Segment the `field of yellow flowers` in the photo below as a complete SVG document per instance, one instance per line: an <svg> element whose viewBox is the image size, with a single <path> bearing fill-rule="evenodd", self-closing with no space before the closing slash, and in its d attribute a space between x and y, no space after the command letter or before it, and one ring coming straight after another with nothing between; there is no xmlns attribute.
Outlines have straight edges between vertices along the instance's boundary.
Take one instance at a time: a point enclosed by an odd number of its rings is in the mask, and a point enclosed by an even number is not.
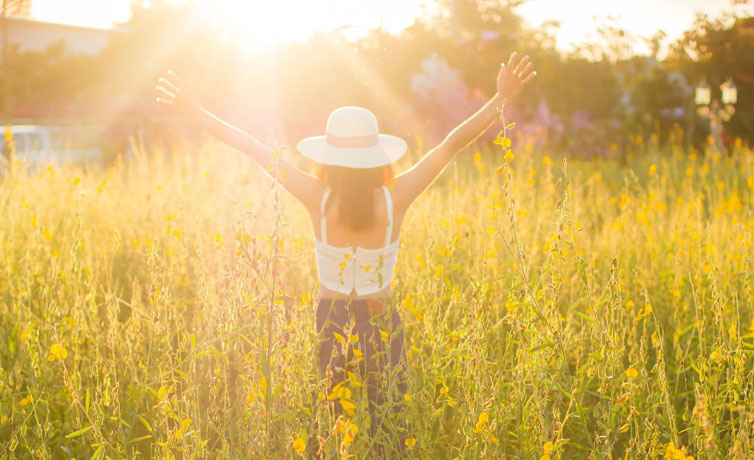
<svg viewBox="0 0 754 460"><path fill-rule="evenodd" d="M556 154L513 143L516 151L506 155L496 147L462 154L408 212L393 292L405 323L409 366L405 444L410 458L524 458L746 459L754 457L754 288L752 260L754 177L754 152L738 143L731 153L686 150L672 142L661 146L652 138L634 138L611 159L565 162ZM310 222L303 208L240 154L209 144L176 146L148 152L137 148L135 157L102 170L55 166L30 172L16 162L0 181L0 459L237 458L300 458L308 443L327 458L371 458L381 440L368 437L368 421L357 375L333 395L316 376L314 308L317 284ZM351 409L338 419L331 404L339 399Z"/></svg>

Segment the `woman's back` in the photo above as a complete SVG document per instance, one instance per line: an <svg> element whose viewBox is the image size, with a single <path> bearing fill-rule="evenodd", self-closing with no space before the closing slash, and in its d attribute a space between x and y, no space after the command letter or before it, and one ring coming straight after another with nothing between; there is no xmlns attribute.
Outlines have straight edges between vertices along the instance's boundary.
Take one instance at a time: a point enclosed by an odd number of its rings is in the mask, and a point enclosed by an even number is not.
<svg viewBox="0 0 754 460"><path fill-rule="evenodd" d="M372 209L364 210L370 225L360 225L354 230L354 222L349 220L351 215L341 216L343 209L341 198L328 187L322 193L319 218L313 217L315 232L315 250L321 286L320 297L325 298L341 297L345 295L351 297L383 297L388 295L397 256L399 226L395 222L393 199L386 185L365 190L372 195L361 198L357 196L347 196L347 200L367 206L371 205Z"/></svg>
<svg viewBox="0 0 754 460"><path fill-rule="evenodd" d="M369 228L362 230L354 230L345 224L339 213L340 208L339 203L340 197L330 193L325 211L326 235L327 244L334 247L349 248L379 249L385 247L385 240L388 223L388 213L387 204L382 187L376 187L371 190L373 207L373 219L372 224ZM315 236L319 241L323 241L321 227L321 215L312 216ZM400 224L393 210L392 214L393 222L392 234L390 236L390 242L394 242L399 236Z"/></svg>

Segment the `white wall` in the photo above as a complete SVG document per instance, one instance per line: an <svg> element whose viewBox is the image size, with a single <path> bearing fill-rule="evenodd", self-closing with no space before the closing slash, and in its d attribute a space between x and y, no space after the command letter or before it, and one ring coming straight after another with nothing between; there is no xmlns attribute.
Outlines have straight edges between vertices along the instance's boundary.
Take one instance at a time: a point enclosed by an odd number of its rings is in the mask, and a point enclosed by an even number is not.
<svg viewBox="0 0 754 460"><path fill-rule="evenodd" d="M122 30L96 29L15 18L7 18L8 36L10 45L20 45L21 51L42 51L61 40L64 40L67 52L74 55L79 54L93 55L98 53L106 47L114 33L122 33ZM0 42L0 51L3 46Z"/></svg>

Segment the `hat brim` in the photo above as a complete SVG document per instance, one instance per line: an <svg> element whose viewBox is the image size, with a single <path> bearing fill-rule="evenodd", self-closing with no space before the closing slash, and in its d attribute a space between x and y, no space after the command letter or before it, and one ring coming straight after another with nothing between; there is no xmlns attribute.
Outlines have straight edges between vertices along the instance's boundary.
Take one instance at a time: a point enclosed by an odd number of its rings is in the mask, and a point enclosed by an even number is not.
<svg viewBox="0 0 754 460"><path fill-rule="evenodd" d="M407 143L402 139L395 136L384 134L378 134L378 144L369 147L353 148L336 147L328 144L326 136L317 136L305 138L298 143L297 148L304 156L318 163L328 165L362 169L381 167L395 162L405 154L407 149Z"/></svg>

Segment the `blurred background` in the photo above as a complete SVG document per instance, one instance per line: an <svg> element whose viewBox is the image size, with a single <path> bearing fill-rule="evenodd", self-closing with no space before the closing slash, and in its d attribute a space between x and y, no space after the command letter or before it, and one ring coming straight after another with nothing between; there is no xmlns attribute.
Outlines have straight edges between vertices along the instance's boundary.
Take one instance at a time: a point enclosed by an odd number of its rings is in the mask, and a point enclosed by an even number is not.
<svg viewBox="0 0 754 460"><path fill-rule="evenodd" d="M540 76L506 114L519 123L515 134L534 144L581 157L621 155L628 140L638 135L663 140L672 135L691 146L714 141L722 149L737 142L750 142L754 133L754 7L746 0L600 2L595 0L510 0L256 1L2 0L2 64L0 72L0 116L16 142L16 150L43 156L65 152L73 159L99 158L106 163L128 152L132 140L152 144L203 137L197 127L155 103L155 79L169 68L194 84L205 107L265 141L271 139L290 146L303 136L322 134L328 113L340 105L362 105L376 113L383 131L406 137L420 149L437 140L491 96L498 67L514 51L533 56Z"/></svg>

